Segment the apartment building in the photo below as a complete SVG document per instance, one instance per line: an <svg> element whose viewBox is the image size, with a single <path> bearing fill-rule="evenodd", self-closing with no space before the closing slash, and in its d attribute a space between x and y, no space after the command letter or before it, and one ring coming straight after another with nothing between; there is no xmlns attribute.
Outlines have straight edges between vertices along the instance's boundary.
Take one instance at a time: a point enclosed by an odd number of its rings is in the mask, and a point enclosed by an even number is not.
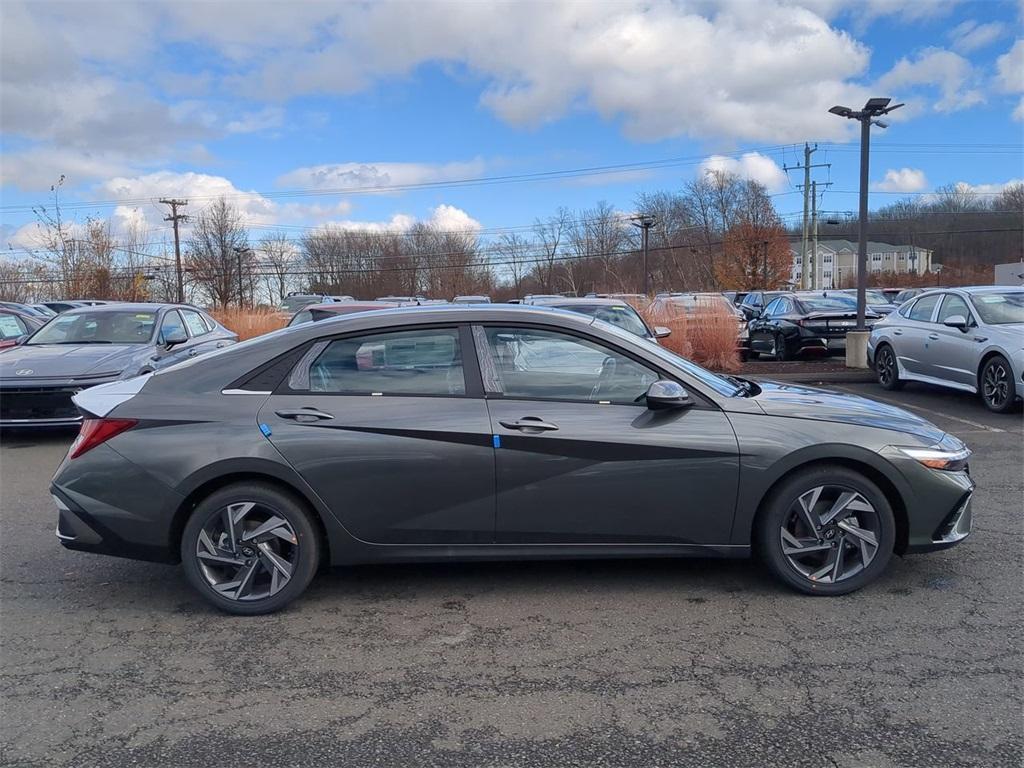
<svg viewBox="0 0 1024 768"><path fill-rule="evenodd" d="M857 275L857 243L846 240L818 240L817 253L811 253L814 244L808 243L812 272L809 284L816 288L835 288ZM867 263L870 272L887 272L925 274L932 271L932 251L919 246L901 245L870 241L867 245ZM800 241L791 241L790 248L793 259L791 276L793 284L799 286L801 282L802 268L800 253Z"/></svg>

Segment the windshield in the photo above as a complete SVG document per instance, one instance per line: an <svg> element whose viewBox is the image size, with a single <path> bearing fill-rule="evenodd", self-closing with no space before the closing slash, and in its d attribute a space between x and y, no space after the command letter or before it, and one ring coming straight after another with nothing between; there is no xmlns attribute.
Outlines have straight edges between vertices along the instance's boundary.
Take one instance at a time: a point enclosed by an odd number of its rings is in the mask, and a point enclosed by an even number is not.
<svg viewBox="0 0 1024 768"><path fill-rule="evenodd" d="M613 325L638 336L645 337L649 335L647 327L634 309L628 305L583 305L577 304L565 305L549 304L553 308L562 309L590 316Z"/></svg>
<svg viewBox="0 0 1024 768"><path fill-rule="evenodd" d="M681 369L704 385L721 395L732 397L746 393L746 387L729 380L702 367L691 361L672 352L666 348L649 339L645 339L640 343L645 343L644 349L671 365ZM603 328L635 341L637 336L610 324L602 324Z"/></svg>
<svg viewBox="0 0 1024 768"><path fill-rule="evenodd" d="M971 299L983 322L992 325L1024 323L1024 292L992 292L972 295Z"/></svg>
<svg viewBox="0 0 1024 768"><path fill-rule="evenodd" d="M321 297L317 296L292 296L284 299L281 305L281 309L290 312L294 312L308 305L321 302Z"/></svg>
<svg viewBox="0 0 1024 768"><path fill-rule="evenodd" d="M843 311L856 309L856 300L847 296L832 296L825 297L812 297L799 299L802 305L807 312L829 311L838 310Z"/></svg>
<svg viewBox="0 0 1024 768"><path fill-rule="evenodd" d="M87 344L91 343L130 344L145 344L152 338L157 313L146 311L100 311L92 312L84 311L62 314L53 319L25 343L29 345L54 344Z"/></svg>

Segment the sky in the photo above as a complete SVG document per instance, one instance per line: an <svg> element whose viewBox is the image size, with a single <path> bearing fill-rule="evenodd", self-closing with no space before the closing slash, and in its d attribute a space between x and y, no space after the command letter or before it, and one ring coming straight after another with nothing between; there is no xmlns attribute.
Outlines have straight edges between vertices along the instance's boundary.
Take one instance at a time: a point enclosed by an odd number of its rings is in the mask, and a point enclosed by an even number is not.
<svg viewBox="0 0 1024 768"><path fill-rule="evenodd" d="M192 216L223 194L242 211L254 241L276 229L298 238L306 229L327 224L401 230L418 221L487 234L528 225L562 206L580 210L603 200L630 213L640 192L677 189L710 169L727 169L766 184L787 224L800 212L802 172L784 170L802 161L804 142L816 143L814 178L822 182L821 211L855 211L858 180L857 124L826 112L835 103L859 108L872 95L906 103L872 134L871 207L958 182L988 194L1024 177L1024 0L730 0L510 3L158 2L3 2L0 6L0 235L6 257L19 257L38 244L33 206L52 207L55 184L67 219L82 224L88 217L111 218L116 228L139 222L149 230L148 247L159 253L170 235L160 197L187 198Z"/></svg>

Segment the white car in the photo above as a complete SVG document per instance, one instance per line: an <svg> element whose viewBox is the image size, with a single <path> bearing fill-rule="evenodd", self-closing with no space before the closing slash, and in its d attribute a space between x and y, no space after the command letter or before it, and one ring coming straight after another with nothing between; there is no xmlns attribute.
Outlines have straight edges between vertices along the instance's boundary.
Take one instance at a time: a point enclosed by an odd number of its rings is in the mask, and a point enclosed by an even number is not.
<svg viewBox="0 0 1024 768"><path fill-rule="evenodd" d="M899 309L873 325L868 345L868 360L884 389L900 389L906 381L919 381L980 394L985 406L995 412L1010 412L1017 400L1024 397L1024 287L982 286L927 291L902 304Z"/></svg>

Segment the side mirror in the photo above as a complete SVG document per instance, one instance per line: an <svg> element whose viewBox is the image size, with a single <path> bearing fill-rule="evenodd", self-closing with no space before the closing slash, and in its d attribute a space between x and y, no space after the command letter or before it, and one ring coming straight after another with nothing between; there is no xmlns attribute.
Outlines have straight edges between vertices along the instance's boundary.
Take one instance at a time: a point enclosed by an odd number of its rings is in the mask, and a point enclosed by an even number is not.
<svg viewBox="0 0 1024 768"><path fill-rule="evenodd" d="M962 332L966 333L968 326L968 320L962 315L952 315L944 320L943 324L948 327L956 328Z"/></svg>
<svg viewBox="0 0 1024 768"><path fill-rule="evenodd" d="M685 388L677 382L668 380L659 380L650 385L645 395L646 405L650 410L663 410L685 408L692 406L693 402Z"/></svg>
<svg viewBox="0 0 1024 768"><path fill-rule="evenodd" d="M663 338L667 337L671 335L671 329L666 327L658 326L653 327L653 334L655 338Z"/></svg>
<svg viewBox="0 0 1024 768"><path fill-rule="evenodd" d="M168 350L177 345L179 345L188 341L188 337L184 330L179 328L163 336L163 344Z"/></svg>

